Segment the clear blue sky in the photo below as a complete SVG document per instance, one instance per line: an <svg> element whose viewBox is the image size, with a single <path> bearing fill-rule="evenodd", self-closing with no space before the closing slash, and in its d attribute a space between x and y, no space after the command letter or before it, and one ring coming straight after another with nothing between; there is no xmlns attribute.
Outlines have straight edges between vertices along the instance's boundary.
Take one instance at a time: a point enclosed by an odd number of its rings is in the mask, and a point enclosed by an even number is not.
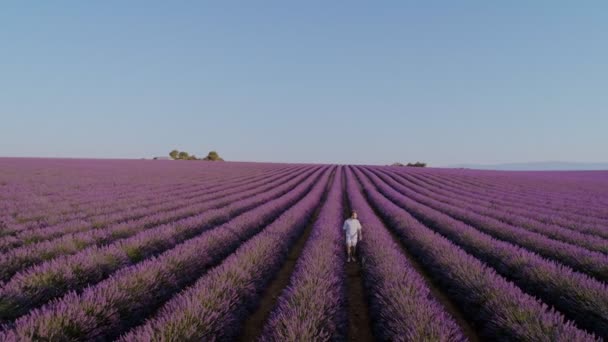
<svg viewBox="0 0 608 342"><path fill-rule="evenodd" d="M608 144L608 2L604 1L332 1L245 1L163 1L61 1L19 2L3 2L0 15L0 156L113 157L134 158L164 155L174 147L201 155L213 149L229 160L304 162L383 163L423 160L435 165L554 160L583 161L605 161Z"/></svg>

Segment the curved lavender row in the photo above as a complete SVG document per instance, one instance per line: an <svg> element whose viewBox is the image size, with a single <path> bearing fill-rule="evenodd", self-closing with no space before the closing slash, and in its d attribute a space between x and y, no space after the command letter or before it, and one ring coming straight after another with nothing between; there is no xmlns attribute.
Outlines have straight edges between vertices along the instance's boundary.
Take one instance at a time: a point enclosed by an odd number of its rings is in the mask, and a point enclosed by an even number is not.
<svg viewBox="0 0 608 342"><path fill-rule="evenodd" d="M137 327L121 337L120 341L147 340L161 340L165 337L175 341L214 340L231 340L235 338L242 323L261 295L264 287L280 267L291 246L312 218L314 211L323 201L323 194L327 188L329 174L314 187L309 196L281 215L271 224L250 240L241 245L237 250L220 264L198 280L194 285L173 298L162 307L156 315L141 326Z"/></svg>
<svg viewBox="0 0 608 342"><path fill-rule="evenodd" d="M3 215L0 219L4 224L0 229L0 237L4 237L9 238L20 232L38 228L44 226L59 224L66 221L77 221L87 216L94 215L94 213L85 213L78 210L83 204L68 202L64 199L56 200L54 206L50 208L45 208L43 212L37 213L29 210L28 206L21 202L9 199L4 201L5 205L9 200L12 208L5 208L4 212L13 214ZM113 207L123 197L127 197L121 192L112 196L106 194L96 202L107 206L107 202L111 202ZM22 217L23 213L30 213L29 218ZM61 212L57 215L52 215L53 210ZM71 213L67 215L63 215L64 210ZM63 206L68 206L68 208L60 209ZM99 210L93 207L92 210Z"/></svg>
<svg viewBox="0 0 608 342"><path fill-rule="evenodd" d="M29 167L15 174L20 176L5 178L4 184L0 198L0 205L3 209L0 220L7 224L4 228L9 229L14 222L22 222L18 225L25 227L46 224L53 220L48 217L61 212L78 210L77 203L69 202L70 197L81 195L86 197L78 199L79 203L98 199L97 203L106 198L114 198L126 196L131 192L138 192L138 182L122 182L119 186L113 181L118 179L125 178L123 171L128 171L122 167L117 177L114 172L110 179L106 177L100 179L80 174L78 170L58 170L59 177L37 176L38 174L48 174L48 161L41 161L37 167L42 172L36 172L36 177L32 177L32 171ZM0 168L0 176L6 175L6 171L19 162L14 160ZM43 207L49 211L36 214L32 206L27 204L35 204L37 203L44 204ZM0 236L4 231L0 226Z"/></svg>
<svg viewBox="0 0 608 342"><path fill-rule="evenodd" d="M462 180L471 185L482 184L483 187L488 187L502 191L506 194L523 194L545 199L551 201L579 205L579 209L591 204L590 208L595 208L605 212L605 207L608 203L606 192L608 185L606 181L607 171L558 171L544 172L532 171L514 172L502 171L464 170L446 169L446 173L438 172L438 173Z"/></svg>
<svg viewBox="0 0 608 342"><path fill-rule="evenodd" d="M408 248L439 282L447 291L453 300L459 303L464 312L478 324L484 337L518 340L553 341L597 341L594 336L576 328L571 322L565 321L561 314L549 308L543 303L524 293L520 289L497 274L483 263L453 244L449 240L434 232L417 221L405 211L381 195L372 183L355 168L356 173L362 185L369 202L390 225Z"/></svg>
<svg viewBox="0 0 608 342"><path fill-rule="evenodd" d="M108 340L140 322L164 302L185 286L189 285L233 251L243 242L261 231L283 212L299 201L316 204L328 179L330 171L325 169L322 176L299 186L296 190L289 192L285 197L269 201L256 209L248 212L204 234L160 255L133 266L123 269L106 280L85 290L80 295L72 292L60 299L17 320L14 328L0 334L0 341L10 341L29 336L36 339L75 340ZM197 316L193 323L201 321Z"/></svg>
<svg viewBox="0 0 608 342"><path fill-rule="evenodd" d="M406 210L415 218L448 238L467 252L494 267L496 271L505 277L513 280L516 284L529 293L538 296L545 302L552 305L575 321L578 326L608 338L608 287L603 283L555 262L543 258L534 253L506 242L498 240L442 213L433 209L417 203L401 194L384 182L374 174L364 171L381 194L397 205Z"/></svg>
<svg viewBox="0 0 608 342"><path fill-rule="evenodd" d="M165 223L189 217L207 209L227 204L235 200L267 190L272 188L272 184L288 178L298 176L303 173L309 172L309 168L303 168L289 175L281 175L242 186L236 189L232 188L208 194L195 200L192 205L186 206L187 203L180 203L181 209L171 212L160 212L153 215L149 215L138 220L120 223L104 229L96 229L74 234L67 234L60 238L14 249L5 254L0 255L0 280L6 280L17 271L45 260L51 259L60 255L73 254L94 244L106 244L118 239L128 237L140 231ZM260 189L259 184L267 186Z"/></svg>
<svg viewBox="0 0 608 342"><path fill-rule="evenodd" d="M20 232L38 228L41 226L49 226L71 220L78 220L95 213L88 213L88 210L97 212L105 209L116 210L116 204L123 205L128 198L142 195L142 193L149 194L153 193L156 188L152 189L134 190L127 187L127 190L123 189L113 195L106 193L96 196L91 194L81 195L83 197L67 198L70 195L68 191L62 192L63 197L56 199L49 195L46 198L54 205L51 207L46 207L38 210L30 208L22 202L14 200L13 204L20 207L14 209L20 213L15 215L15 221L20 222L15 225L16 222L12 222L13 225L4 230L1 235L12 235ZM27 213L28 217L22 216ZM171 186L168 183L166 187Z"/></svg>
<svg viewBox="0 0 608 342"><path fill-rule="evenodd" d="M83 219L89 216L104 214L106 209L110 210L110 213L120 211L125 203L142 194L137 190L117 196L110 196L106 194L100 198L91 198L90 194L87 194L86 200L79 197L74 198L77 205L76 209L71 207L67 212L63 211L58 216L52 211L38 212L26 207L20 208L20 212L28 212L30 216L44 216L44 222L53 221L61 222L72 219ZM25 224L4 230L1 235L14 234L20 231L26 231L35 228L35 221L30 224ZM192 183L188 184L168 184L164 187L182 187L188 190L188 186L192 187ZM227 181L238 178L238 177L230 178L222 175L215 175L213 179ZM62 204L66 203L66 195L64 192L60 198L56 203ZM163 188L156 188L151 191L150 197L159 191L163 191ZM92 211L91 215L87 215L88 210ZM241 175L240 177L247 177L247 175ZM105 200L101 200L108 196Z"/></svg>
<svg viewBox="0 0 608 342"><path fill-rule="evenodd" d="M532 219L527 219L523 217L505 213L501 209L493 208L483 204L472 204L470 199L463 196L458 196L444 191L440 192L427 184L423 186L404 175L395 173L379 168L374 169L392 177L403 185L422 195L449 205L453 205L461 209L481 215L491 217L507 224L514 225L550 238L579 246L592 251L608 253L608 241L597 236L584 234L570 229L566 229L555 225L548 225Z"/></svg>
<svg viewBox="0 0 608 342"><path fill-rule="evenodd" d="M151 184L172 185L191 184L202 176L233 175L247 175L256 170L267 170L276 168L276 164L250 163L228 163L227 167L216 165L203 165L153 164L137 161L91 161L75 160L64 163L57 168L51 164L55 162L51 160L39 160L24 166L22 160L9 159L2 159L1 175L5 175L12 170L15 176L4 178L8 182L3 189L3 195L12 190L16 190L12 197L12 202L18 203L21 198L26 200L19 204L29 211L34 212L34 205L39 204L48 209L50 203L55 209L57 203L62 204L74 197L78 204L99 202L94 197L102 198L108 194L108 190L118 189L120 193L128 195L132 189L137 189L143 179L145 185ZM45 197L43 201L36 200L42 193ZM106 166L116 163L111 169ZM176 183L173 178L183 180ZM77 191L71 191L74 184ZM196 169L196 174L191 173L192 169ZM33 176L31 171L38 171ZM82 200L82 195L89 199ZM14 171L16 165L19 169ZM0 199L8 197L0 196ZM59 209L52 212L60 212Z"/></svg>
<svg viewBox="0 0 608 342"><path fill-rule="evenodd" d="M79 232L90 227L103 228L110 224L141 218L153 211L168 211L176 208L174 201L193 199L202 194L204 195L210 192L215 192L229 184L236 186L275 175L290 172L288 171L278 171L256 176L242 176L235 180L231 179L213 179L202 183L196 184L194 189L190 186L185 189L171 189L170 191L160 192L155 191L149 194L150 199L140 198L140 193L129 200L133 202L130 206L125 206L125 203L114 203L114 211L97 214L75 220L69 220L55 225L18 231L13 234L0 238L0 251L5 251L10 247L17 247L24 244L28 244L59 236L58 234L74 232L81 226ZM62 228L66 226L76 226L68 231Z"/></svg>
<svg viewBox="0 0 608 342"><path fill-rule="evenodd" d="M420 195L386 175L382 174L376 174L391 185L394 189L418 202L428 206L476 228L488 234L498 238L526 248L548 258L556 260L577 270L593 276L602 281L608 280L608 256L598 252L594 252L566 243L548 238L540 234L506 224L498 220L463 210L453 205L446 204L425 196Z"/></svg>
<svg viewBox="0 0 608 342"><path fill-rule="evenodd" d="M148 192L139 191L134 191L135 195L131 196L131 203L123 201L118 201L112 202L111 214L105 214L101 208L105 203L99 202L97 207L91 212L85 213L86 208L80 205L72 209L76 211L72 214L63 216L61 222L48 223L53 222L48 213L41 216L40 221L33 222L28 225L6 225L6 228L0 234L0 251L5 252L13 248L37 242L45 239L58 237L67 233L74 233L91 229L99 228L103 228L108 221L117 220L121 218L121 213L126 211L129 214L133 215L141 211L145 210L145 207L138 208L133 202L139 202L140 196L144 196L144 193L153 196ZM159 193L155 193L156 201L158 201ZM20 212L24 212L26 209L20 207ZM112 201L114 198L110 198L106 201ZM163 197L167 193L162 193Z"/></svg>
<svg viewBox="0 0 608 342"><path fill-rule="evenodd" d="M458 188L466 192L471 191L472 193L490 196L499 199L512 206L518 206L521 208L527 208L527 206L531 206L536 210L553 214L558 207L560 210L560 214L567 216L575 220L581 220L591 223L595 222L600 223L606 223L608 218L604 217L595 217L588 214L581 213L581 210L586 210L586 204L583 208L579 207L574 208L568 207L569 203L564 201L561 197L559 202L552 202L542 197L531 195L524 195L520 193L514 193L506 194L489 187L481 188L471 187L470 185L458 183L455 179L447 178L431 173L422 173L417 176L433 179L434 181L442 183L448 186ZM558 198L554 198L556 201Z"/></svg>
<svg viewBox="0 0 608 342"><path fill-rule="evenodd" d="M438 187L446 191L459 194L464 199L472 203L479 202L484 199L483 203L490 203L494 205L499 205L501 209L512 214L530 218L546 224L553 224L582 233L600 236L604 238L608 238L608 231L606 228L608 222L593 220L586 216L573 216L563 212L560 208L544 209L529 203L510 202L496 195L492 195L472 190L465 190L461 188L452 187L438 181L434 181L428 174L423 177L419 176L417 177L430 186Z"/></svg>
<svg viewBox="0 0 608 342"><path fill-rule="evenodd" d="M509 191L501 190L496 189L497 184L486 184L482 185L475 183L460 183L453 177L444 178L447 175L437 176L430 172L420 173L426 176L438 177L443 181L451 184L455 183L467 190L476 191L483 191L502 199L507 199L515 203L524 203L540 209L549 210L553 210L556 208L561 208L563 212L585 220L591 220L596 222L607 223L608 217L604 208L596 209L590 208L589 203L582 204L574 206L563 196L551 196L549 199L547 193L533 194Z"/></svg>
<svg viewBox="0 0 608 342"><path fill-rule="evenodd" d="M283 291L265 326L262 339L268 341L324 341L344 339L346 332L346 314L345 277L343 268L344 256L341 229L343 211L342 166L336 170L333 182L327 196L326 202L313 225L311 233L298 260L290 279L290 283Z"/></svg>
<svg viewBox="0 0 608 342"><path fill-rule="evenodd" d="M507 198L516 203L523 203L534 205L538 208L543 209L552 209L563 206L572 214L577 215L581 210L588 211L588 199L580 198L580 195L574 194L567 189L562 182L553 180L553 186L560 186L565 188L565 192L559 193L552 192L550 188L541 190L535 188L542 179L535 179L535 183L530 183L526 179L512 174L509 176L493 176L494 183L488 179L482 180L483 176L478 172L471 170L460 172L456 172L456 170L450 170L446 173L422 172L416 174L435 178L454 186L458 186L473 191L481 191L489 193L502 198ZM605 220L604 214L596 212L594 213L600 216L597 219ZM595 212L586 212L589 216ZM575 205L571 204L574 202L578 203Z"/></svg>
<svg viewBox="0 0 608 342"><path fill-rule="evenodd" d="M196 200L201 194L206 195L226 189L228 185L232 187L237 187L243 184L247 184L280 174L290 173L288 171L274 172L255 177L250 176L233 182L229 179L222 180L221 183L215 186L205 187L212 183L196 184L197 189L184 193L182 189L175 194L169 193L162 193L162 198L159 199L159 193L154 194L155 198L149 202L143 202L136 198L132 200L139 202L133 206L137 208L134 211L124 207L109 216L105 214L88 217L87 221L68 221L61 224L35 229L29 229L16 232L10 235L6 235L0 238L0 251L5 252L12 248L18 247L22 245L27 245L57 237L70 233L76 233L85 231L94 228L105 228L109 225L142 218L153 212L167 211L176 209L184 205L183 203L175 204L175 201L181 201Z"/></svg>
<svg viewBox="0 0 608 342"><path fill-rule="evenodd" d="M156 165L149 169L154 177L146 178L145 174L138 172L136 177L125 177L136 171L126 162L121 162L118 172L113 172L108 180L108 175L100 174L100 177L80 174L79 170L63 169L59 170L59 177L48 178L36 176L36 181L29 179L22 180L16 179L9 179L2 188L0 195L0 220L9 225L13 224L17 221L23 221L22 214L27 213L33 221L20 224L23 229L30 227L37 227L37 223L44 225L57 223L55 216L71 211L67 218L82 218L87 210L91 210L92 215L101 212L100 206L108 205L112 206L129 204L128 199L142 192L141 187L147 195L153 190L163 191L163 188L185 187L200 183L198 179L204 174L203 181L214 179L225 181L245 177L251 177L252 172L277 169L275 165L270 168L261 163L254 167L248 166L244 168L238 163L230 163L230 166L218 168L207 165L198 165L195 178L190 171L173 178L173 169L180 169L176 163L170 167L171 172L164 171ZM42 202L46 211L37 213L27 204ZM40 164L41 170L47 171L49 161L45 161ZM26 176L31 174L31 169L20 170ZM10 163L6 168L0 169L0 178L9 166L14 163ZM105 167L105 163L95 167ZM88 170L95 174L98 170Z"/></svg>
<svg viewBox="0 0 608 342"><path fill-rule="evenodd" d="M204 198L200 198L201 204L192 205L170 213L159 213L155 215L150 215L140 220L124 223L105 229L100 229L74 234L70 234L58 239L16 249L0 256L0 280L6 280L16 272L24 268L59 255L73 254L85 248L95 244L109 243L118 239L125 238L160 224L165 223L195 215L203 210L227 204L232 201L270 189L278 182L291 175L287 175L279 179L264 180L260 182L273 182L265 187L255 189L257 184L243 186L243 190L254 188L246 192L240 192L240 190L229 190L210 194ZM294 178L306 170L302 169L290 176Z"/></svg>
<svg viewBox="0 0 608 342"><path fill-rule="evenodd" d="M398 340L413 341L463 341L467 340L454 320L432 296L429 289L424 280L416 271L399 249L390 236L386 228L378 218L362 195L352 173L349 168L346 180L347 194L352 207L357 210L365 226L365 240L361 241L359 252L364 260L363 269L364 284L368 294L372 316L375 334L378 339L384 341L394 341Z"/></svg>
<svg viewBox="0 0 608 342"><path fill-rule="evenodd" d="M74 234L68 234L61 238L15 249L5 254L0 255L0 280L7 281L18 272L47 260L51 260L56 257L74 254L92 246L111 243L118 240L130 237L138 233L164 224L168 224L178 220L183 220L207 210L230 204L235 201L270 190L288 179L312 172L304 169L292 174L244 185L239 189L231 189L210 194L197 200L198 204L192 204L169 213L161 212L153 215L149 215L139 220L123 223L104 229L97 229Z"/></svg>
<svg viewBox="0 0 608 342"><path fill-rule="evenodd" d="M2 209L6 212L19 209L20 213L28 213L30 217L19 217L17 221L22 221L22 229L27 229L36 223L30 220L43 215L52 222L58 219L61 220L64 215L73 215L78 209L72 206L90 205L97 202L102 203L112 200L120 201L128 198L136 186L131 184L121 188L119 192L112 195L106 193L96 194L86 193L86 197L81 193L71 193L64 191L60 193L52 194L46 194L47 204L49 201L53 204L51 211L48 206L41 208L35 208L31 203L31 199L21 200L14 198L10 199L12 205L8 207L6 201ZM169 186L169 183L164 186ZM1 217L6 219L6 216Z"/></svg>
<svg viewBox="0 0 608 342"><path fill-rule="evenodd" d="M160 253L193 237L216 225L227 221L234 216L256 207L279 196L285 195L285 199L300 195L310 185L323 169L318 169L314 174L295 178L286 183L252 197L233 202L223 208L211 210L199 215L142 232L130 238L106 246L90 248L78 254L53 260L34 267L16 275L0 289L0 319L9 320L24 314L30 309L43 304L49 300L71 290L79 289L87 285L100 281L115 271L138 262L152 255Z"/></svg>
<svg viewBox="0 0 608 342"><path fill-rule="evenodd" d="M192 185L191 181L190 184L186 183L176 184L165 184L160 186L138 190L138 189L131 190L127 192L122 191L119 195L115 196L109 193L103 194L99 197L93 196L89 193L84 196L77 194L68 199L69 193L61 193L58 201L76 206L77 207L57 212L50 211L46 209L42 212L38 212L30 209L26 212L30 215L37 216L44 215L45 222L54 221L60 222L73 218L82 219L88 217L84 215L95 215L108 213L110 214L116 210L120 210L120 206L124 206L130 201L138 196L148 196L152 197L159 192L173 192L174 190L183 191L188 189L188 185ZM209 181L222 179L220 175L216 175ZM35 228L35 225L30 225L26 228Z"/></svg>
<svg viewBox="0 0 608 342"><path fill-rule="evenodd" d="M212 178L216 179L219 177L223 180L227 181L231 179L237 179L232 175L239 175L239 178L248 177L252 177L251 173L256 171L256 169L260 170L264 168L257 167L253 169L249 168L233 167L231 166L227 168L218 169L217 171L212 172L204 171L210 167L206 166L202 168L203 174L208 174ZM109 196L108 201L116 200L115 196L111 195L115 192L112 190L117 189L120 193L124 188L128 188L131 183L136 184L141 181L134 181L126 184L122 184L116 188L116 184L111 185L107 188L111 189L103 192L108 196ZM84 207L81 203L74 207L69 206L68 209L73 211L74 209L78 213L77 217L82 217L88 215L79 215L84 214L83 210L86 210L86 206ZM4 228L0 227L0 235L4 235L8 234L7 229L11 229L15 230L15 227L11 228L9 221L4 220L5 223ZM45 213L43 220L40 224L40 226L47 226L48 224L50 213ZM104 185L103 179L99 180L95 179L91 185L97 185L99 186L93 186L93 188L99 188L100 185ZM177 182L171 181L168 186L179 186L182 182ZM100 213L101 209L94 205L94 213ZM82 183L85 179L78 181L79 178L83 178L78 175L77 174L75 178L78 183ZM123 170L125 168L121 168L120 172L127 171L123 174L128 174L129 169ZM112 204L113 206L117 205L121 205L121 201L115 201L117 202ZM146 189L150 188L149 183L143 184ZM103 205L102 201L94 201L98 205ZM19 212L23 212L28 208L19 208ZM55 202L61 204L65 203L63 198L62 200ZM188 176L185 180L192 179L191 175L185 175ZM133 193L140 193L140 189L136 189ZM66 190L68 191L63 191L64 193L69 194L71 189ZM82 199L81 198L81 202L86 202L86 197ZM188 184L185 184L192 188L192 183ZM123 201L122 206L129 203ZM163 179L163 184L168 182ZM86 188L91 187L87 183ZM203 180L208 181L208 177ZM90 195L88 192L84 195ZM56 205L51 206L56 208ZM62 180L61 178L56 181ZM96 224L93 221L92 224ZM145 178L143 181L146 182ZM14 213L16 216L17 212ZM9 223L8 226L6 224Z"/></svg>
<svg viewBox="0 0 608 342"><path fill-rule="evenodd" d="M581 222L580 218L575 222L563 215L558 208L554 208L552 212L545 210L540 210L528 204L523 204L517 205L513 203L504 201L499 197L472 192L468 192L459 188L451 187L448 185L435 181L429 177L422 177L401 173L403 177L411 176L417 180L419 185L423 187L432 188L445 194L451 193L459 198L459 200L477 205L483 205L487 207L498 208L503 212L508 214L517 216L523 219L531 219L537 222L548 225L554 225L583 234L588 234L604 238L608 238L608 230L606 230L606 224L601 225L595 224L586 224ZM409 180L413 181L410 177Z"/></svg>
<svg viewBox="0 0 608 342"><path fill-rule="evenodd" d="M151 219L150 214L159 217L164 213L190 205L194 202L199 203L211 197L230 194L229 190L244 185L239 183L237 184L222 182L219 186L203 189L190 193L184 194L179 198L168 198L163 195L156 194L158 203L149 207L144 206L133 211L126 209L112 216L96 216L93 223L86 221L69 221L63 224L37 229L23 231L16 235L6 236L0 239L0 251L17 253L18 248L23 248L21 255L29 255L28 249L40 252L44 249L45 259L52 258L55 254L49 250L56 244L61 245L70 244L72 239L78 239L80 235L74 235L81 233L86 234L91 231L112 228L121 224L136 225L134 224L147 225L154 224L155 221L147 222ZM247 186L265 181L263 177L261 180L243 183ZM183 215L178 212L173 212L176 218ZM232 193L239 191L235 189Z"/></svg>

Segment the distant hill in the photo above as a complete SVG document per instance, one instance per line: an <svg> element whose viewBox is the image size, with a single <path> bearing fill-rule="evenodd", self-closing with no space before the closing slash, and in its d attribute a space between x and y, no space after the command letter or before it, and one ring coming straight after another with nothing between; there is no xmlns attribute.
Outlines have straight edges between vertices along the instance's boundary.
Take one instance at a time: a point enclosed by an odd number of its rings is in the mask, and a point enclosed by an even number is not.
<svg viewBox="0 0 608 342"><path fill-rule="evenodd" d="M538 162L516 163L492 164L493 165L485 164L462 164L446 166L450 168L465 168L487 170L504 170L523 171L546 170L608 170L608 163L590 163L570 162L549 161L545 162Z"/></svg>

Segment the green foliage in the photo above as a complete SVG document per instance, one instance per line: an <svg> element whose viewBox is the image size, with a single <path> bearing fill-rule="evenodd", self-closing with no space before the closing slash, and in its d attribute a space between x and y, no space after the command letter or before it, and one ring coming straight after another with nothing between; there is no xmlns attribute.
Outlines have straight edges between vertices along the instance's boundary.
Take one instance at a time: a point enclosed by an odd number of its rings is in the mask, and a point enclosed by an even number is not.
<svg viewBox="0 0 608 342"><path fill-rule="evenodd" d="M131 262L138 262L143 259L143 254L140 248L132 246L124 246L123 249L129 258Z"/></svg>
<svg viewBox="0 0 608 342"><path fill-rule="evenodd" d="M412 167L426 167L427 164L426 163L418 162L418 161L415 163L409 163L405 166Z"/></svg>
<svg viewBox="0 0 608 342"><path fill-rule="evenodd" d="M415 163L408 163L405 165L399 162L396 162L390 165L391 166L401 167L405 166L410 167L426 167L427 165L426 163L418 162L418 161Z"/></svg>
<svg viewBox="0 0 608 342"><path fill-rule="evenodd" d="M91 223L91 227L94 229L98 229L105 228L106 226L106 222L104 221L98 221L96 220Z"/></svg>
<svg viewBox="0 0 608 342"><path fill-rule="evenodd" d="M172 150L169 154L170 157L175 160L196 160L217 161L223 161L223 160L216 151L210 151L206 157L202 159L198 159L195 154L191 155L190 154L184 151Z"/></svg>
<svg viewBox="0 0 608 342"><path fill-rule="evenodd" d="M223 161L223 160L216 151L210 151L208 154L203 160L210 161Z"/></svg>

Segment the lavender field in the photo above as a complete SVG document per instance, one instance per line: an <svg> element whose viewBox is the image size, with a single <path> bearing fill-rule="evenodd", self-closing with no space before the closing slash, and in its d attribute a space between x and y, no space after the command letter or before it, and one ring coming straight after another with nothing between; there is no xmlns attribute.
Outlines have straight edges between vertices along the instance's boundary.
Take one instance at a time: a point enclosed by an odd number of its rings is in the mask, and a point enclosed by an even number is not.
<svg viewBox="0 0 608 342"><path fill-rule="evenodd" d="M369 341L595 341L608 340L608 171L519 172L372 166L185 161L0 158L0 341L208 341ZM356 210L364 228L355 263L347 263L341 226L351 209Z"/></svg>

